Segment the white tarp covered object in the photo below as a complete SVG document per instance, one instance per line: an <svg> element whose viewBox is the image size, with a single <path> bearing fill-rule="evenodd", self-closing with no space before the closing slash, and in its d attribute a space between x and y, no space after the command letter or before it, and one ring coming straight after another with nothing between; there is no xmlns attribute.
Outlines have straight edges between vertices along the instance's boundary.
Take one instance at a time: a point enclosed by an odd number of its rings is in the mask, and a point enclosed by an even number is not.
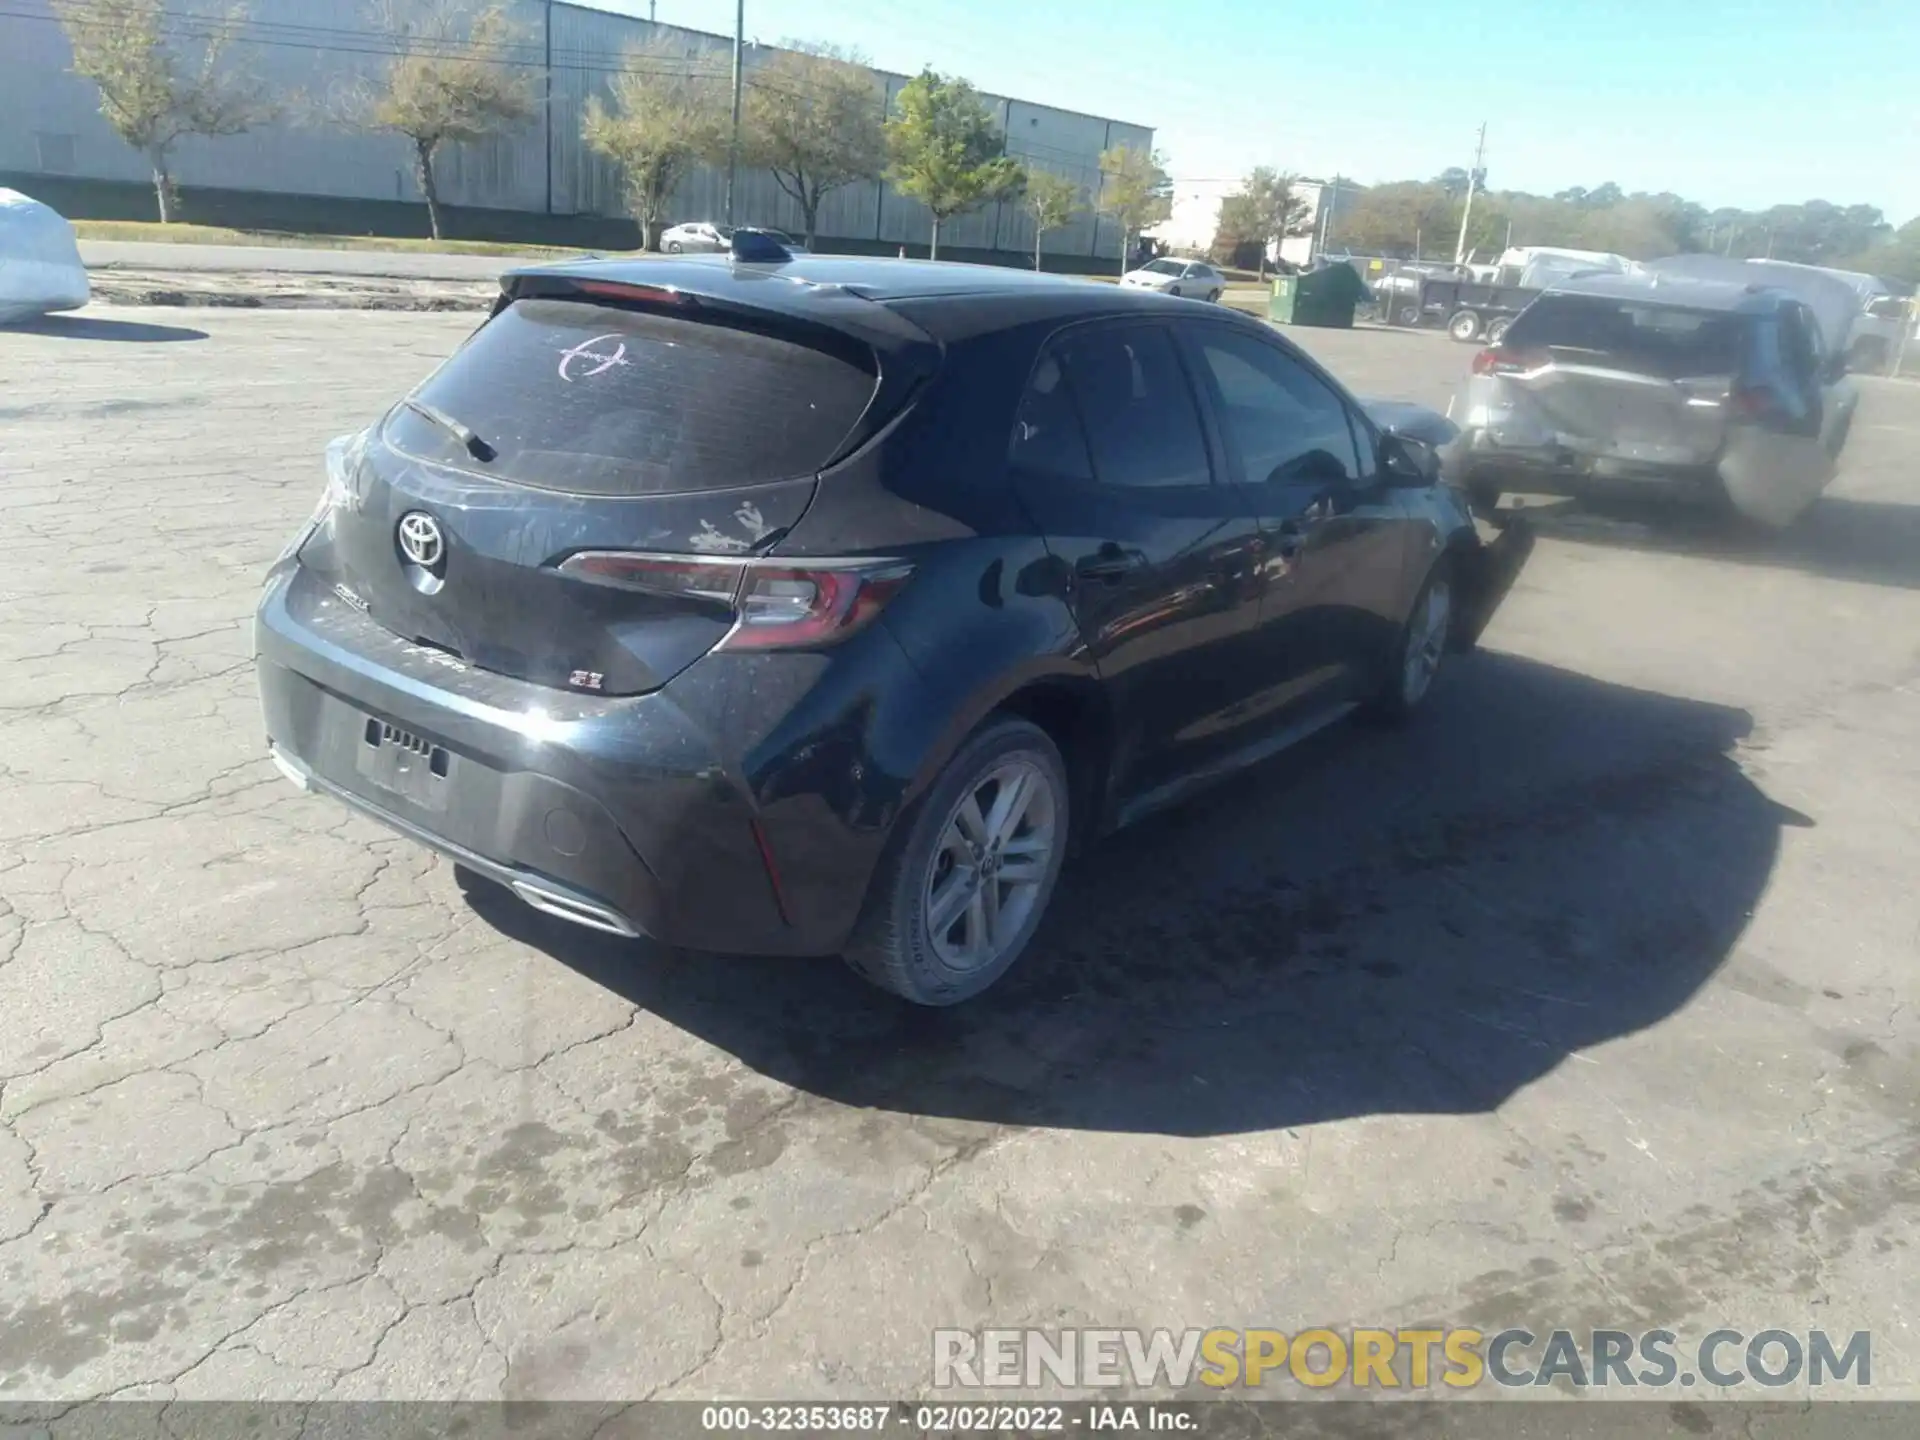
<svg viewBox="0 0 1920 1440"><path fill-rule="evenodd" d="M0 186L0 325L39 315L78 308L88 303L91 291L71 223L52 208L21 193Z"/></svg>

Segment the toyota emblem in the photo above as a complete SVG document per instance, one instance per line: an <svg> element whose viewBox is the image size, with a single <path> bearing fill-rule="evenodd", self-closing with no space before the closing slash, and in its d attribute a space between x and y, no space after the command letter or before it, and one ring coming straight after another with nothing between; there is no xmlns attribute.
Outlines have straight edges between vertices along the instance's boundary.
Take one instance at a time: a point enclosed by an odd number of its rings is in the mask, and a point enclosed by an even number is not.
<svg viewBox="0 0 1920 1440"><path fill-rule="evenodd" d="M397 527L397 541L403 555L415 564L427 569L433 569L441 563L445 555L444 538L438 522L430 515L421 511L411 511L401 517Z"/></svg>

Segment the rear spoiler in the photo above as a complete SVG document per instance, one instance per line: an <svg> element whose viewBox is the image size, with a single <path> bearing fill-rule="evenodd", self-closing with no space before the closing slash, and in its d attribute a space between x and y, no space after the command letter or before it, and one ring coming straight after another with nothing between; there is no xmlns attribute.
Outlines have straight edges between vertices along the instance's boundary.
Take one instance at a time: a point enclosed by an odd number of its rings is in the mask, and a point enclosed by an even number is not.
<svg viewBox="0 0 1920 1440"><path fill-rule="evenodd" d="M658 305L725 314L750 321L775 317L791 326L813 328L860 340L879 352L922 347L940 349L933 337L891 308L872 300L860 288L809 281L774 267L663 260L636 262L615 260L517 269L504 273L496 310L519 298L575 296L646 306Z"/></svg>

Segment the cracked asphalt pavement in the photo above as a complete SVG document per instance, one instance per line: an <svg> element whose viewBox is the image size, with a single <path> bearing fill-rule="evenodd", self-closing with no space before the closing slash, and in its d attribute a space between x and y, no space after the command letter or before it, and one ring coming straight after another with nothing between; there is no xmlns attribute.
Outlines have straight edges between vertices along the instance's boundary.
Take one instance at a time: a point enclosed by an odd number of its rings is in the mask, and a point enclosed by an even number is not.
<svg viewBox="0 0 1920 1440"><path fill-rule="evenodd" d="M58 1406L90 1398L399 1398L884 1397L928 1392L934 1326L1415 1325L1872 1330L1875 1394L1920 1395L1916 998L1920 900L1920 388L1869 380L1842 479L1797 532L1766 544L1684 523L1542 511L1537 554L1478 653L1458 663L1410 732L1341 731L1101 848L1071 870L1038 944L1002 988L959 1012L911 1012L834 964L672 954L569 929L457 881L432 855L282 781L263 756L246 625L260 574L320 492L323 443L375 414L470 329L472 316L97 309L0 337L0 1400ZM1300 332L1360 392L1443 402L1468 353L1438 338L1389 332Z"/></svg>

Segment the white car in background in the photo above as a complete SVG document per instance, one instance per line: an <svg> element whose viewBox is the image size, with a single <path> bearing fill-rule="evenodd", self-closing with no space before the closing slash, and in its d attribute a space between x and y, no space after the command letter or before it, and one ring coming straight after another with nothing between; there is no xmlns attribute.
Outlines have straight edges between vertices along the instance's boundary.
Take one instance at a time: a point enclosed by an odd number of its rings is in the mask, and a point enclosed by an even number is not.
<svg viewBox="0 0 1920 1440"><path fill-rule="evenodd" d="M691 222L669 227L660 237L660 249L668 254L689 253L718 253L728 251L736 228L768 236L795 254L806 253L806 246L796 238L782 231L762 226L746 226L736 227L705 222Z"/></svg>
<svg viewBox="0 0 1920 1440"><path fill-rule="evenodd" d="M50 207L19 192L0 187L0 325L56 312L78 309L90 300L90 285L70 222Z"/></svg>
<svg viewBox="0 0 1920 1440"><path fill-rule="evenodd" d="M1152 289L1165 293L1214 302L1220 299L1226 284L1225 276L1204 262L1182 260L1174 257L1162 257L1124 275L1120 282L1123 286Z"/></svg>

